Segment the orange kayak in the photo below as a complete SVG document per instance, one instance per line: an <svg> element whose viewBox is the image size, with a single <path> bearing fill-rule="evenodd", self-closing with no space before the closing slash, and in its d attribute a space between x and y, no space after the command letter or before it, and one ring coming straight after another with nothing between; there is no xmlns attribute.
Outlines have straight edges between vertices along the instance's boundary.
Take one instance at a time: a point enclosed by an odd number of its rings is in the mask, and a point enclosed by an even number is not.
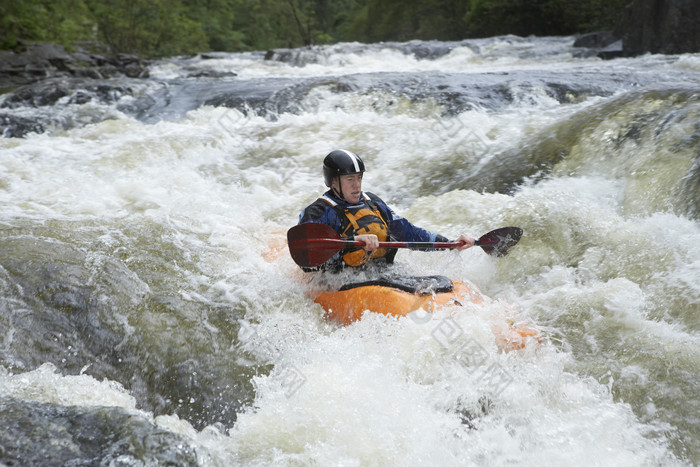
<svg viewBox="0 0 700 467"><path fill-rule="evenodd" d="M484 305L490 299L482 294L474 285L448 279L441 276L430 276L443 279L449 282L449 286L433 288L433 291L421 294L381 284L364 284L337 291L325 291L313 295L314 301L323 307L328 317L342 324L347 325L362 318L363 313L368 310L372 312L399 317L405 316L419 309L432 313L445 306L463 307L467 304ZM524 348L528 342L534 341L540 343L542 334L532 326L516 326L510 322L505 325L493 326L496 342L501 350L507 351Z"/></svg>

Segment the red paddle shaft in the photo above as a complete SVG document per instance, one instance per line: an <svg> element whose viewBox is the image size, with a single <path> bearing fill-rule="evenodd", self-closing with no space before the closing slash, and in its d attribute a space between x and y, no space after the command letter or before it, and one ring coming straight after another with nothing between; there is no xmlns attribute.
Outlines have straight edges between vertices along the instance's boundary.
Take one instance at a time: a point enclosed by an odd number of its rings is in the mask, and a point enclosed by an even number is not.
<svg viewBox="0 0 700 467"><path fill-rule="evenodd" d="M302 240L295 242L296 247L300 246L313 249L337 249L359 247L365 246L365 242L360 241L325 238L314 238ZM381 248L397 248L420 249L447 249L456 248L462 246L465 242L379 242L378 245ZM475 244L480 245L480 243Z"/></svg>
<svg viewBox="0 0 700 467"><path fill-rule="evenodd" d="M364 242L351 240L343 240L337 232L328 225L320 223L305 223L290 228L287 234L290 252L295 262L302 267L316 267L331 259L337 252L345 248L356 248L364 246ZM510 247L518 242L522 234L522 229L515 227L506 227L491 231L474 242L490 255L501 256L505 255ZM432 250L456 248L464 244L460 242L379 242L379 248L402 248Z"/></svg>

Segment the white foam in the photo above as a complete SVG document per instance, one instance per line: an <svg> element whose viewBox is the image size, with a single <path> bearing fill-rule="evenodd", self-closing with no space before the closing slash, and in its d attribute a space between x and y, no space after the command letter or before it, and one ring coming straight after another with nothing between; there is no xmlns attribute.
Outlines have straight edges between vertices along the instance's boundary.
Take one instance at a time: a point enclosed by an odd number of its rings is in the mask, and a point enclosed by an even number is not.
<svg viewBox="0 0 700 467"><path fill-rule="evenodd" d="M106 406L132 409L136 407L135 399L128 393L120 383L107 380L99 381L86 374L64 376L59 373L54 365L47 362L35 370L17 374L11 374L5 370L0 373L0 392L2 396L67 406Z"/></svg>

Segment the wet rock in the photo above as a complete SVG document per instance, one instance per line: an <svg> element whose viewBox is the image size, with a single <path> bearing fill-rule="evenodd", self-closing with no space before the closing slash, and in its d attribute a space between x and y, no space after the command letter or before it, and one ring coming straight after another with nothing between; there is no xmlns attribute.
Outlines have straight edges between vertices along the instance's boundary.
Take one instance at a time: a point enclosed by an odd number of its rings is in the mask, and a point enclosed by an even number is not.
<svg viewBox="0 0 700 467"><path fill-rule="evenodd" d="M43 133L45 130L44 125L40 122L28 118L6 113L0 114L0 135L7 138L18 137L23 137L30 133Z"/></svg>
<svg viewBox="0 0 700 467"><path fill-rule="evenodd" d="M3 421L3 428L0 433L0 465L165 465L192 466L200 464L197 450L184 438L157 426L137 412L117 407L89 407L65 406L3 397L0 401L0 417Z"/></svg>
<svg viewBox="0 0 700 467"><path fill-rule="evenodd" d="M295 66L302 67L311 64L315 64L322 61L323 49L315 47L304 47L306 48L288 49L279 49L269 50L265 55L264 59L270 61L276 61L286 63Z"/></svg>
<svg viewBox="0 0 700 467"><path fill-rule="evenodd" d="M603 59L609 59L628 56L631 55L625 51L623 45L623 40L619 40L598 51L597 56Z"/></svg>
<svg viewBox="0 0 700 467"><path fill-rule="evenodd" d="M98 318L108 309L99 299L93 286L89 286L91 271L84 266L86 259L85 253L69 245L21 236L4 238L0 242L0 264L16 288L0 288L3 294L21 291L16 297L17 303L23 303L26 309L36 311L14 315L13 322L15 337L12 344L0 351L0 355L8 361L12 361L20 369L34 367L43 362L52 360L51 355L62 355L63 367L76 372L88 361L99 360L95 355L101 355L102 362L122 340L121 330ZM39 341L43 352L34 354L26 351ZM96 371L111 371L105 366Z"/></svg>
<svg viewBox="0 0 700 467"><path fill-rule="evenodd" d="M199 70L188 74L186 78L220 78L233 77L237 76L237 73L228 71L206 70Z"/></svg>
<svg viewBox="0 0 700 467"><path fill-rule="evenodd" d="M86 78L62 78L49 78L35 83L20 87L13 92L0 96L0 135L4 137L23 137L31 132L42 133L52 128L69 129L73 123L61 121L69 116L60 112L41 112L35 113L33 118L27 118L26 114L22 115L11 111L15 109L26 109L31 108L40 109L47 108L58 109L70 105L80 105L92 102L97 102L101 104L111 104L118 103L124 96L133 96L137 91L120 81L108 80L97 80ZM102 118L96 113L94 118L98 120Z"/></svg>
<svg viewBox="0 0 700 467"><path fill-rule="evenodd" d="M582 36L577 37L573 45L575 47L598 48L598 49L606 47L620 39L611 31L602 31L600 32L596 32L580 35Z"/></svg>
<svg viewBox="0 0 700 467"><path fill-rule="evenodd" d="M48 78L65 77L71 77L101 79L119 76L136 77L148 77L148 63L136 55L124 54L102 54L90 52L87 48L80 48L75 52L69 53L60 45L45 43L32 43L25 45L22 51L0 51L0 93L4 93L16 87L34 83Z"/></svg>
<svg viewBox="0 0 700 467"><path fill-rule="evenodd" d="M629 55L624 51L621 39L617 34L611 31L601 31L581 35L577 37L572 46L581 49L573 55L580 57L591 57L596 56L603 59L610 59Z"/></svg>
<svg viewBox="0 0 700 467"><path fill-rule="evenodd" d="M21 106L36 107L50 106L56 104L58 100L70 94L71 92L70 83L60 80L47 80L42 82L19 89L15 92L5 98L0 106L2 108L6 108L13 109Z"/></svg>
<svg viewBox="0 0 700 467"><path fill-rule="evenodd" d="M395 44L395 46L406 53L411 53L418 59L428 59L433 60L449 54L455 47L463 44L451 42L431 41L411 41L404 44Z"/></svg>

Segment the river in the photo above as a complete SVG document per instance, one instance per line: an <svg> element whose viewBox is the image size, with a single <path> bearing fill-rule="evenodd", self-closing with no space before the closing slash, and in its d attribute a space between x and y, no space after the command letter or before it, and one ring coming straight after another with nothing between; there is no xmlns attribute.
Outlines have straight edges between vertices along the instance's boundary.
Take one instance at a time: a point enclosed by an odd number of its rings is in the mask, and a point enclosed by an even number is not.
<svg viewBox="0 0 700 467"><path fill-rule="evenodd" d="M42 89L63 89L51 100L13 93L0 97L4 110L38 125L39 131L0 139L0 461L4 465L630 465L692 465L700 463L700 55L650 55L604 61L573 47L574 37L522 38L508 36L451 43L345 44L271 53L210 54L161 60L151 65L149 79L53 80ZM356 151L368 166L363 185L418 225L455 239L462 232L475 237L500 226L515 225L525 230L521 242L501 259L480 251L399 252L396 260L417 274L441 274L475 283L493 301L483 308L421 320L370 315L346 328L325 319L285 247L285 231L297 222L299 211L324 191L321 158L337 147ZM543 331L543 344L503 354L494 344L490 319L513 310ZM482 365L463 365L443 338L446 323L485 357Z"/></svg>

